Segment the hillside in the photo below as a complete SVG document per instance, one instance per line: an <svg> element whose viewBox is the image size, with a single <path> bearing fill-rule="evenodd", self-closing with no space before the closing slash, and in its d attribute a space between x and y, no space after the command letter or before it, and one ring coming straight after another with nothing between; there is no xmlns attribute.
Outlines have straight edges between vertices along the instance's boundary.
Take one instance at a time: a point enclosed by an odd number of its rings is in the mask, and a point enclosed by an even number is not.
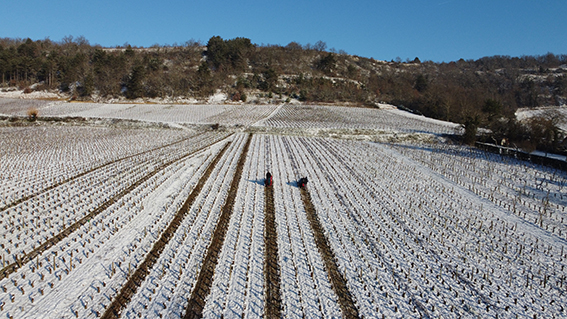
<svg viewBox="0 0 567 319"><path fill-rule="evenodd" d="M256 45L246 38L225 39L215 36L205 44L193 41L177 46L155 46L148 48L125 47L107 48L92 45L84 38L66 38L59 42L40 40L0 39L0 95L10 97L25 95L97 102L194 103L227 101L246 104L319 103L376 107L381 103L389 103L428 117L464 124L467 128L469 139L474 140L478 127L486 127L493 132L493 138L499 141L504 138L525 148L558 151L562 150L563 132L557 128L558 119L541 116L535 121L518 122L514 114L519 108L564 107L567 100L567 55L524 56L520 57L498 56L444 63L421 61L417 57L411 61L383 61L336 52L327 52L325 43L302 45L292 42L287 45Z"/></svg>

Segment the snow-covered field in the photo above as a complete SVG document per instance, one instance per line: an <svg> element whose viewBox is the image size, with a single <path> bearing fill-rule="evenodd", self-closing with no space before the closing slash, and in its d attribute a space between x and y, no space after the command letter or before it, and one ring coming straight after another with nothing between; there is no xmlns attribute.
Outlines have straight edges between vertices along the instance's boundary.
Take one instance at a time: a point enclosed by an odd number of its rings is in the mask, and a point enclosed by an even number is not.
<svg viewBox="0 0 567 319"><path fill-rule="evenodd" d="M109 315L107 311L128 282L136 281L136 289L120 309L122 318L182 318L201 272L211 271L211 284L202 313L205 318L260 318L266 316L265 234L266 198L263 184L266 171L272 172L280 283L281 315L286 318L342 318L342 294L332 283L324 254L318 249L317 232L310 223L297 180L308 176L307 188L334 261L362 318L563 318L567 316L567 212L567 173L461 146L413 141L390 143L315 137L312 129L397 133L452 134L459 126L398 111L341 107L274 105L128 105L44 102L32 105L43 115L122 119L183 124L220 124L228 127L220 130L67 125L38 122L13 126L6 120L0 127L0 253L2 269L0 276L0 318L93 318ZM234 198L235 203L227 225L218 222L249 133L253 131ZM194 190L199 190L186 213L158 256L149 256ZM201 268L219 226L227 228L214 270ZM0 101L0 114L24 116L30 104ZM132 278L134 272L151 257L156 259L144 277Z"/></svg>
<svg viewBox="0 0 567 319"><path fill-rule="evenodd" d="M278 112L268 119L262 122L265 126L273 127L313 129L322 128L345 129L371 129L378 130L411 133L453 134L460 131L460 126L457 124L445 122L416 115L403 111L395 109L386 109L380 110L369 108L337 107L329 107L313 105L283 105Z"/></svg>
<svg viewBox="0 0 567 319"><path fill-rule="evenodd" d="M0 99L0 114L25 116L30 108L38 109L39 116L58 117L68 116L73 117L120 119L156 122L201 124L250 125L270 115L278 107L274 105L224 104L193 105L157 104L115 104L93 103L72 103L60 101L51 102L47 101L33 101L13 99Z"/></svg>

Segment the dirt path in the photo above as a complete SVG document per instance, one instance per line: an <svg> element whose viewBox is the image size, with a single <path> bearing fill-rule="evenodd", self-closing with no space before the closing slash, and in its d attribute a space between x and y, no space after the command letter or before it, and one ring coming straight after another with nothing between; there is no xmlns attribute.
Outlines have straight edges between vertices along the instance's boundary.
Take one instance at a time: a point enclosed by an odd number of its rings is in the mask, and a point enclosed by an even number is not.
<svg viewBox="0 0 567 319"><path fill-rule="evenodd" d="M264 270L265 286L265 303L266 307L265 312L265 318L281 318L281 303L280 280L280 270L278 260L277 234L275 218L274 195L273 186L265 187L265 228L264 232L265 252Z"/></svg>
<svg viewBox="0 0 567 319"><path fill-rule="evenodd" d="M0 208L0 212L2 212L21 203L29 200L60 186L75 180L88 174L95 171L124 160L138 156L157 150L168 147L198 136L205 133L201 133L174 142L157 147L144 151L131 155L116 159L111 161L92 168L85 171L69 178L51 185L32 194L19 198L19 199Z"/></svg>
<svg viewBox="0 0 567 319"><path fill-rule="evenodd" d="M202 313L212 285L214 273L229 224L232 213L239 184L242 174L244 164L252 137L252 135L249 135L246 142L237 164L236 171L231 182L226 201L221 210L221 214L218 222L213 234L211 242L206 254L194 288L189 299L186 310L185 319L196 318L202 318Z"/></svg>
<svg viewBox="0 0 567 319"><path fill-rule="evenodd" d="M65 238L88 222L91 219L95 217L107 209L116 202L168 166L176 162L194 154L211 145L208 145L199 149L186 154L180 157L164 163L132 184L128 187L117 194L110 198L91 212L68 227L53 237L47 240L36 248L23 256L19 257L17 261L3 268L0 272L0 279L7 277L21 267L51 247L56 245Z"/></svg>
<svg viewBox="0 0 567 319"><path fill-rule="evenodd" d="M156 263L168 242L173 236L182 222L185 216L192 206L194 201L207 181L216 165L231 143L228 142L209 165L195 187L191 192L181 208L176 214L171 222L147 255L145 259L135 271L103 314L102 318L119 318L121 310L126 306L139 287L144 281L154 264Z"/></svg>
<svg viewBox="0 0 567 319"><path fill-rule="evenodd" d="M333 289L337 295L339 300L339 304L344 318L360 318L358 310L350 293L346 285L346 280L339 271L334 255L325 236L314 206L313 206L309 192L306 186L300 189L301 195L305 208L309 222L313 231L316 244L325 264Z"/></svg>

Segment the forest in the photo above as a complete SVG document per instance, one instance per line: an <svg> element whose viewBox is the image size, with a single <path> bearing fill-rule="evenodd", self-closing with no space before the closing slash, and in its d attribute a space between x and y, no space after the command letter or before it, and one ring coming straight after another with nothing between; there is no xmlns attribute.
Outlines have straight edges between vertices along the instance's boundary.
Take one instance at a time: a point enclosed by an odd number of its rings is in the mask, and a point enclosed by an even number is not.
<svg viewBox="0 0 567 319"><path fill-rule="evenodd" d="M503 138L526 149L537 149L562 152L565 135L557 126L562 119L558 113L548 113L520 123L514 116L517 109L565 105L567 98L567 55L546 54L539 56L495 56L449 62L420 61L418 57L414 59L385 61L348 54L343 51L329 50L324 42L302 45L294 41L286 45L257 45L247 38L224 39L219 36L211 37L206 44L192 40L180 45L156 45L145 48L126 45L109 48L91 44L83 37L67 36L60 41L0 38L0 90L19 89L27 93L37 90L57 91L67 94L71 100L139 99L194 98L203 100L220 90L233 100L249 103L285 103L295 99L305 103L324 103L372 107L380 103L389 103L418 114L462 124L465 128L464 142L471 143L478 137L477 128L487 128L492 133L484 139L500 142Z"/></svg>

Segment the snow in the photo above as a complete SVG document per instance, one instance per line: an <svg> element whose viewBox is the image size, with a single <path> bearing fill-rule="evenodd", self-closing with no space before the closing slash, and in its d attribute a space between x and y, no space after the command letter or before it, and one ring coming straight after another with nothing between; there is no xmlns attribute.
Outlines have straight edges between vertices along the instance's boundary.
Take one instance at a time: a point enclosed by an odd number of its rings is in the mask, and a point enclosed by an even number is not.
<svg viewBox="0 0 567 319"><path fill-rule="evenodd" d="M218 104L224 102L226 99L227 101L227 96L225 93L221 93L220 91L211 96L208 100L209 103L212 104Z"/></svg>
<svg viewBox="0 0 567 319"><path fill-rule="evenodd" d="M331 285L326 273L323 261L315 244L315 240L303 206L298 188L289 186L302 172L295 169L287 152L287 148L282 139L274 137L275 141L270 141L268 158L274 168L272 173L274 181L274 203L276 210L276 222L278 235L278 251L280 255L283 316L287 318L302 318L306 316L311 316L331 318L339 316L340 312L337 303L338 298L331 289Z"/></svg>
<svg viewBox="0 0 567 319"><path fill-rule="evenodd" d="M173 105L34 102L0 99L0 114L24 116L31 105L47 116L78 116L97 119L168 123L180 127L203 126L184 130L155 126L114 127L110 125L37 123L18 126L0 125L0 158L0 256L5 267L112 198L117 199L89 221L0 282L0 316L10 318L96 318L103 313L136 268L142 262L221 148L231 142L169 243L122 312L124 318L153 317L181 318L197 279L248 133L254 133L240 179L233 211L203 313L205 318L234 317L259 318L264 316L264 176L267 170L273 173L283 316L287 318L338 318L342 314L295 182L304 175L309 178L308 188L326 238L362 318L476 317L489 318L565 317L567 264L567 172L443 142L441 136L460 130L457 124L434 120L386 107L378 109L308 105L259 105L247 104ZM156 173L129 192L126 188L157 169ZM223 126L216 131L206 127L216 123Z"/></svg>
<svg viewBox="0 0 567 319"><path fill-rule="evenodd" d="M460 126L457 124L431 119L406 112L387 108L382 109L368 108L340 107L330 107L314 105L307 105L297 106L284 104L273 116L261 123L268 127L284 128L319 129L364 129L404 133L452 134L460 130Z"/></svg>
<svg viewBox="0 0 567 319"><path fill-rule="evenodd" d="M33 91L30 93L24 93L24 90L20 90L15 87L11 87L9 88L5 88L0 91L0 98L5 99L24 99L28 101L33 100L37 100L41 99L48 100L64 99L66 97L54 91L53 92L43 91Z"/></svg>
<svg viewBox="0 0 567 319"><path fill-rule="evenodd" d="M563 161L567 161L567 156L557 154L553 154L540 151L533 151L529 154L540 156L543 157L547 157Z"/></svg>
<svg viewBox="0 0 567 319"><path fill-rule="evenodd" d="M558 115L563 118L559 121L558 127L564 131L567 131L567 108L565 105L559 106L561 107L554 106L534 108L528 108L518 109L515 114L518 121L524 121L530 118L537 116L554 115Z"/></svg>
<svg viewBox="0 0 567 319"><path fill-rule="evenodd" d="M204 317L230 317L235 314L246 313L248 318L262 318L264 313L263 287L264 283L263 265L264 247L264 204L263 195L264 189L261 182L263 168L263 158L254 156L253 160L247 162L243 171L243 177L240 182L239 188L245 190L238 194L234 211L215 273L210 299L215 302L208 302L204 310ZM252 152L256 151L259 145L253 142L251 146Z"/></svg>

